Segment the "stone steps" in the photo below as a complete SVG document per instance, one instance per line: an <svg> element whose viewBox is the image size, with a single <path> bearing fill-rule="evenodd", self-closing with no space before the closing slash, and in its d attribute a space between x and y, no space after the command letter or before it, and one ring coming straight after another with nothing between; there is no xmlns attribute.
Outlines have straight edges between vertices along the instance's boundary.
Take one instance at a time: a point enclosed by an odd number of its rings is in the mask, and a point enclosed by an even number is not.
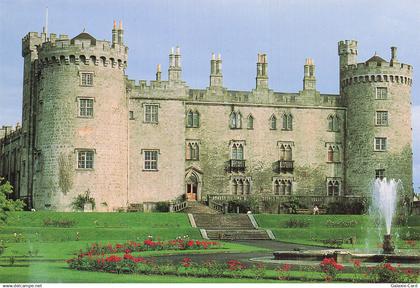
<svg viewBox="0 0 420 288"><path fill-rule="evenodd" d="M207 236L209 239L214 240L269 240L271 239L267 232L268 231L255 229L253 230L206 230Z"/></svg>
<svg viewBox="0 0 420 288"><path fill-rule="evenodd" d="M185 213L196 214L220 214L220 212L213 209L199 202L195 201L190 201L192 202L188 202L188 207L179 212Z"/></svg>
<svg viewBox="0 0 420 288"><path fill-rule="evenodd" d="M224 214L226 215L220 214L217 215L199 214L194 213L194 217L196 225L201 228L214 230L215 229L231 229L244 230L255 229L247 214Z"/></svg>

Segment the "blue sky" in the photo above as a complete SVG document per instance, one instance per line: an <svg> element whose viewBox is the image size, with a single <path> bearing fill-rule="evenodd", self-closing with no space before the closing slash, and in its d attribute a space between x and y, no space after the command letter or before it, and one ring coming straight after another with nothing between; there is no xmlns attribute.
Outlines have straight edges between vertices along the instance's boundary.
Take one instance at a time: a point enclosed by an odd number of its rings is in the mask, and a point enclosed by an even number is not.
<svg viewBox="0 0 420 288"><path fill-rule="evenodd" d="M338 93L338 66L337 41L347 39L359 40L359 62L365 61L376 52L385 59L390 59L390 46L398 46L398 59L402 62L412 64L415 71L412 90L413 114L414 188L420 192L420 90L418 82L420 78L416 72L420 65L420 1L414 0L347 1L333 0L294 0L264 0L210 0L206 1L190 0L165 1L103 0L54 0L0 0L0 53L2 60L0 67L0 125L11 124L21 121L22 74L23 62L21 55L21 38L29 31L41 32L45 16L45 7L49 7L49 32L74 36L84 29L98 39L110 39L113 19L122 19L125 30L125 41L129 48L129 66L126 72L131 80L154 79L156 64L161 63L163 72L167 70L169 47L180 45L183 58L183 77L192 88L203 88L208 86L210 52L221 52L223 61L224 85L230 89L251 90L255 84L255 65L257 52L268 53L270 86L275 91L294 92L301 90L303 74L303 65L306 57L312 57L316 65L317 87L322 93Z"/></svg>

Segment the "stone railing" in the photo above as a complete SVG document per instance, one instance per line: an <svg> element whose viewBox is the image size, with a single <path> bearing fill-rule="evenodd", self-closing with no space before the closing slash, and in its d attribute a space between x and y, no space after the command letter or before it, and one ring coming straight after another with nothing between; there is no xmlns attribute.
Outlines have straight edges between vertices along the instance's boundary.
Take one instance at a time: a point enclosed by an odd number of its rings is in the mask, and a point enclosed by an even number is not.
<svg viewBox="0 0 420 288"><path fill-rule="evenodd" d="M187 201L184 201L180 202L170 202L169 207L169 211L172 212L177 212L182 210L188 207L188 203Z"/></svg>
<svg viewBox="0 0 420 288"><path fill-rule="evenodd" d="M325 206L332 202L350 201L359 200L365 200L367 197L359 196L330 196L308 195L303 196L293 195L243 195L221 194L207 194L208 203L216 200L219 204L224 202L233 201L244 201L251 198L260 202L283 203L288 202L294 200L298 201L299 203L308 207L312 207L314 205L318 205Z"/></svg>
<svg viewBox="0 0 420 288"><path fill-rule="evenodd" d="M208 206L213 209L222 213L225 213L225 207L224 205L219 203L214 200L209 200L208 202Z"/></svg>

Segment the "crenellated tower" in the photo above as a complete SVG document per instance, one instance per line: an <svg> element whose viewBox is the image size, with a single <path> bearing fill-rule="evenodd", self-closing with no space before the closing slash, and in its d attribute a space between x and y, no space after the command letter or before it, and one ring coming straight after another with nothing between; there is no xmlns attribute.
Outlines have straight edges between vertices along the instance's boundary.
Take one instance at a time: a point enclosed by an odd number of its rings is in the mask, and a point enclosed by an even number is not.
<svg viewBox="0 0 420 288"><path fill-rule="evenodd" d="M395 46L391 48L391 58L388 62L376 54L365 62L357 63L357 42L352 40L338 42L340 61L340 93L347 107L346 152L346 176L347 193L359 195L368 193L373 179L383 177L401 179L406 192L412 192L412 160L411 101L412 65L398 63Z"/></svg>
<svg viewBox="0 0 420 288"><path fill-rule="evenodd" d="M65 34L57 38L54 33L48 38L29 33L23 40L23 55L25 59L24 87L24 98L28 103L24 109L24 124L28 133L28 164L31 169L27 174L31 179L34 208L38 210L49 209L64 211L73 209L70 204L76 196L88 192L95 199L97 211L126 206L128 187L127 181L128 165L128 112L124 71L127 64L127 55L128 49L123 43L123 30L121 21L118 30L115 23L112 32L112 42L98 40L84 31L70 40Z"/></svg>

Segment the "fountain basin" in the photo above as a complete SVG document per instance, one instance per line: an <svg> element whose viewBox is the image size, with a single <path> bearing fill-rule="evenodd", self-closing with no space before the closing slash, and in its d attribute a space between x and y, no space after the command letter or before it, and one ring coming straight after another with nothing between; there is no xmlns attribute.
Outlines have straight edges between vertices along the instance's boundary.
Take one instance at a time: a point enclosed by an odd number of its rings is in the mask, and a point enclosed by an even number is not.
<svg viewBox="0 0 420 288"><path fill-rule="evenodd" d="M277 251L273 252L274 258L276 260L300 260L317 261L321 261L325 258L332 258L338 263L349 263L353 261L358 260L364 262L380 263L380 262L403 263L420 263L420 255L410 255L390 254L368 253L358 253L352 252L345 250L309 250L305 251Z"/></svg>

